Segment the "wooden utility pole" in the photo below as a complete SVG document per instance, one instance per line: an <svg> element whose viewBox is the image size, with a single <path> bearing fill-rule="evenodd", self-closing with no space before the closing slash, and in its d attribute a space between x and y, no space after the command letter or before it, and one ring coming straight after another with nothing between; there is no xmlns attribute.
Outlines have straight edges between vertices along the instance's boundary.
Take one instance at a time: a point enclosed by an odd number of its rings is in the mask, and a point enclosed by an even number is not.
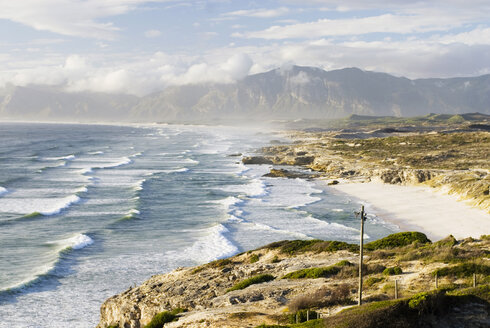
<svg viewBox="0 0 490 328"><path fill-rule="evenodd" d="M358 302L359 307L362 303L362 297L363 275L363 244L364 226L364 222L366 218L364 210L364 205L362 205L360 215L361 220L360 239L360 247L359 268L359 281Z"/></svg>

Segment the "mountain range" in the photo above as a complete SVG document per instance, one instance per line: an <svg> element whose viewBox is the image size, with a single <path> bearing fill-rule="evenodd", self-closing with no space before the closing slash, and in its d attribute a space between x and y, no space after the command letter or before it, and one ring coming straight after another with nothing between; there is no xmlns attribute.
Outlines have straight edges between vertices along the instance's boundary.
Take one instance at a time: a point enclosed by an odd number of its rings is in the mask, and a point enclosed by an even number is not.
<svg viewBox="0 0 490 328"><path fill-rule="evenodd" d="M383 116L416 116L430 113L455 114L470 112L490 113L490 74L476 77L413 79L350 68L328 71L312 67L291 66L248 76L232 84L194 84L168 87L162 91L142 97L89 92L69 93L59 87L29 86L22 87L9 85L0 90L0 120L71 121L91 122L98 121L164 122L222 122L240 120L292 120L302 118L312 119L338 118L353 114Z"/></svg>

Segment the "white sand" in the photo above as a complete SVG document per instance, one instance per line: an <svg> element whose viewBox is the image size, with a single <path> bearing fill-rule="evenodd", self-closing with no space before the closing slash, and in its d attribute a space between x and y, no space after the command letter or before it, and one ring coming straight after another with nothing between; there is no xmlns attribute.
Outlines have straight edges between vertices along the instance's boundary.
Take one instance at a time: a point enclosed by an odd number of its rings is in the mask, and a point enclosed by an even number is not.
<svg viewBox="0 0 490 328"><path fill-rule="evenodd" d="M477 238L484 234L490 234L490 214L483 210L475 208L463 202L457 200L456 196L437 193L428 187L390 185L377 182L367 183L343 183L333 186L334 189L347 194L366 206L366 211L376 215L384 220L398 225L402 231L419 231L425 233L432 241L441 239L451 234L458 239L469 237Z"/></svg>

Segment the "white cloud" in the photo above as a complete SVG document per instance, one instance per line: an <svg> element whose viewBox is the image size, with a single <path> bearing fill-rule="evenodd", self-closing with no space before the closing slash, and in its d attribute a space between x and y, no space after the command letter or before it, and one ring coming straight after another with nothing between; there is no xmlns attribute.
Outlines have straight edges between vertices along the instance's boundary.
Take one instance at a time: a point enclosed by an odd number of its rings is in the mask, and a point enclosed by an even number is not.
<svg viewBox="0 0 490 328"><path fill-rule="evenodd" d="M286 14L290 12L289 8L285 7L280 7L282 8L270 9L263 9L239 10L222 14L222 16L241 17L248 17L265 18L269 18L281 16Z"/></svg>
<svg viewBox="0 0 490 328"><path fill-rule="evenodd" d="M0 19L6 19L32 27L38 30L48 31L64 35L110 40L115 38L116 34L120 29L111 22L100 22L99 20L123 14L135 9L140 5L150 2L166 2L172 0L61 0L24 0L20 1L4 0L0 0Z"/></svg>
<svg viewBox="0 0 490 328"><path fill-rule="evenodd" d="M301 23L283 26L273 26L261 31L249 32L232 35L248 38L277 39L312 39L327 36L337 36L362 35L372 33L390 33L405 34L419 32L439 31L444 30L462 25L462 22L457 22L451 17L435 17L406 15L382 14L382 15L360 18L334 19L321 19L314 22Z"/></svg>
<svg viewBox="0 0 490 328"><path fill-rule="evenodd" d="M149 30L145 31L144 35L146 36L144 37L151 38L155 38L161 35L161 32L158 30L156 30L152 29L154 30Z"/></svg>

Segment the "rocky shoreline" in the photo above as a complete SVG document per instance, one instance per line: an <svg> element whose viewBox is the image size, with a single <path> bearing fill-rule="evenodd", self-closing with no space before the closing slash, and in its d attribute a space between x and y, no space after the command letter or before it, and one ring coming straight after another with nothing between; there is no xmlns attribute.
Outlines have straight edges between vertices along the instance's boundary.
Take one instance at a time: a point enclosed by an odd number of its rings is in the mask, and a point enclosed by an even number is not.
<svg viewBox="0 0 490 328"><path fill-rule="evenodd" d="M316 133L294 131L286 134L293 143L262 147L260 155L242 158L243 164L267 164L285 166L301 166L315 173L309 176L338 182L344 180L360 182L378 181L389 184L414 185L423 185L454 195L474 206L490 213L490 168L487 161L490 156L490 133L486 132L453 133L448 135L438 133L422 134L395 134L389 137L368 139L339 139L339 133L330 132ZM301 178L296 171L273 168L267 176ZM425 149L418 149L421 144ZM428 147L429 142L434 149Z"/></svg>
<svg viewBox="0 0 490 328"><path fill-rule="evenodd" d="M337 312L355 304L358 266L357 246L345 243L312 240L276 242L258 249L196 267L178 269L169 273L154 276L140 286L131 288L106 300L101 308L101 319L98 328L114 327L137 328L144 327L159 313L180 308L186 311L179 314L176 321L167 323L164 327L253 327L263 324L287 324L289 314L301 309L308 303L323 318L334 317ZM409 297L421 291L433 289L434 272L454 265L445 263L459 253L473 260L490 252L490 239L457 241L452 236L432 245L421 233L399 233L366 245L364 299L369 302L394 298L394 279L398 282L400 296ZM467 277L445 277L441 274L439 281L440 285L465 286L469 283ZM267 281L249 285L242 289L232 290L237 284L266 274L271 277ZM488 320L487 312L471 315L476 323ZM488 276L478 274L479 281L488 284ZM490 270L489 264L483 264L484 270Z"/></svg>

